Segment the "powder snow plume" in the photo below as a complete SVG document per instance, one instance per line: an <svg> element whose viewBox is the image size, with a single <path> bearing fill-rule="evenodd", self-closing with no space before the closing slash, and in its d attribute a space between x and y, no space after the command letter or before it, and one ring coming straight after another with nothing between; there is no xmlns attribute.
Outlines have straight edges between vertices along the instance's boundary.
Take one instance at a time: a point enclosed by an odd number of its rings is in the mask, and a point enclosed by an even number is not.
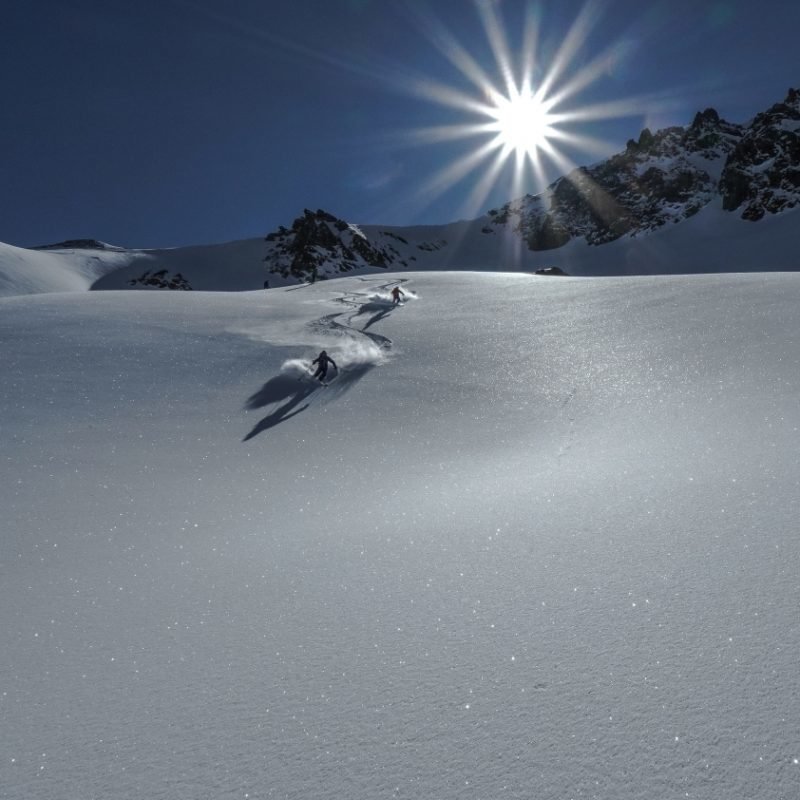
<svg viewBox="0 0 800 800"><path fill-rule="evenodd" d="M333 360L341 372L363 371L382 364L387 360L387 351L370 340L347 340L327 349L328 354ZM281 373L285 374L300 375L312 369L312 361L318 356L318 352L305 358L294 358L285 360L281 367Z"/></svg>
<svg viewBox="0 0 800 800"><path fill-rule="evenodd" d="M391 305L395 304L393 298L389 291L381 291L373 293L368 296L368 301L374 303L386 303ZM414 300L418 299L418 295L413 291L400 289L403 293L400 303L410 300Z"/></svg>

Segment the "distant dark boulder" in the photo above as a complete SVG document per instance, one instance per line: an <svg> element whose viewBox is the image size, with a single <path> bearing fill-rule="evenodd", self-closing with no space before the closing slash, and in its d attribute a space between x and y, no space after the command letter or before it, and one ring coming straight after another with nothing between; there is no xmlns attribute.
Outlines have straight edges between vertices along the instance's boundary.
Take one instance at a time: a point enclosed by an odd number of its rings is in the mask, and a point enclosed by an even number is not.
<svg viewBox="0 0 800 800"><path fill-rule="evenodd" d="M561 268L557 267L546 267L535 270L535 274L545 276L568 276L568 273L564 272Z"/></svg>

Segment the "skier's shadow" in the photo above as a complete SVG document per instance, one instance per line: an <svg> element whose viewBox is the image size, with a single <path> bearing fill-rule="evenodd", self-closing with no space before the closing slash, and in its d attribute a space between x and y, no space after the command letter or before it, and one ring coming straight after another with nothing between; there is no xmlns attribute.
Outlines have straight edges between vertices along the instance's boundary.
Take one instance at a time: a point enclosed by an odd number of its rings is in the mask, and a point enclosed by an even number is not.
<svg viewBox="0 0 800 800"><path fill-rule="evenodd" d="M245 409L253 410L284 401L281 405L257 423L253 429L242 440L247 441L306 410L311 403L310 396L319 391L324 391L325 402L332 401L346 392L372 368L374 363L352 365L334 374L332 382L325 388L305 375L299 382L296 375L280 374L267 381L262 387L245 402Z"/></svg>
<svg viewBox="0 0 800 800"><path fill-rule="evenodd" d="M261 433L287 420L308 408L309 403L296 408L308 397L320 387L305 381L299 382L295 376L281 374L272 378L263 385L261 389L250 397L245 404L246 409L251 410L262 408L271 404L286 401L258 423L245 437L242 441L247 441Z"/></svg>
<svg viewBox="0 0 800 800"><path fill-rule="evenodd" d="M365 331L370 327L386 318L398 305L388 301L371 301L361 305L354 317L358 317L364 314L371 313L372 315L360 330Z"/></svg>

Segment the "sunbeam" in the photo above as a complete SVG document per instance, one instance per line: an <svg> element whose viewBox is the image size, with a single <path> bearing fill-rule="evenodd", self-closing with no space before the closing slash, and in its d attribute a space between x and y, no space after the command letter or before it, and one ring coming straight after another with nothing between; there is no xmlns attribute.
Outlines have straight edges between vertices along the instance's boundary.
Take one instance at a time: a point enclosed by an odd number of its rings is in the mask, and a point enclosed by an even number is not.
<svg viewBox="0 0 800 800"><path fill-rule="evenodd" d="M373 135L377 145L399 148L460 144L462 150L452 163L443 163L413 195L416 214L464 181L466 186L461 213L473 214L501 183L510 179L508 189L516 193L538 193L557 175L563 175L577 166L566 153L583 153L600 156L612 150L612 144L590 135L585 129L588 124L609 119L638 116L668 108L675 97L642 96L602 102L579 102L586 89L606 77L627 51L619 42L606 43L600 52L587 52L588 39L602 15L597 0L588 0L570 24L557 47L549 46L546 7L526 2L518 27L506 27L502 3L485 0L472 0L471 6L486 38L484 48L463 42L429 7L412 3L404 8L420 33L455 70L460 78L453 83L393 62L386 56L368 60L351 52L346 55L312 50L300 41L280 40L262 26L251 25L236 16L212 12L192 0L170 0L181 9L202 15L235 31L256 46L278 46L287 54L315 61L425 101L451 113L451 119L406 130L399 128ZM470 139L476 143L467 153Z"/></svg>
<svg viewBox="0 0 800 800"><path fill-rule="evenodd" d="M422 77L415 80L410 88L416 96L440 106L474 117L470 120L415 129L407 134L407 145L474 139L480 140L474 150L438 170L416 196L427 205L484 165L485 169L468 192L463 210L468 214L490 195L497 182L510 174L513 192L542 191L547 184L547 175L557 168L563 175L577 167L564 151L582 151L593 156L608 152L613 145L575 127L581 123L639 115L653 108L657 98L621 98L610 102L579 105L579 94L608 74L620 56L620 49L614 42L598 54L585 53L587 41L600 16L599 5L589 0L573 21L545 71L541 63L542 9L527 5L517 48L510 41L497 4L472 0L487 41L493 69L475 52L469 51L431 11L415 15L421 31L477 92Z"/></svg>

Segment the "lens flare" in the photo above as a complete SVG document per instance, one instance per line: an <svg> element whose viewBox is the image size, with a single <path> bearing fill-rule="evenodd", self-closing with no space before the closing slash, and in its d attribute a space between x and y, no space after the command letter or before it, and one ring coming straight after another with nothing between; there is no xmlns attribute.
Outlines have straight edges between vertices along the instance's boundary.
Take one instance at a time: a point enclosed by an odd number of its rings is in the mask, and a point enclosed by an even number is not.
<svg viewBox="0 0 800 800"><path fill-rule="evenodd" d="M576 127L597 120L643 115L644 110L654 108L654 98L626 98L604 103L576 104L578 95L610 72L626 51L613 42L603 52L587 55L584 51L590 32L599 19L598 6L589 0L573 21L544 70L540 62L541 20L534 5L528 5L520 42L512 47L499 14L499 3L473 0L494 62L494 67L458 41L453 32L429 11L418 16L418 28L473 88L474 92L423 76L407 82L405 88L418 97L464 116L463 121L417 129L404 135L406 145L433 144L470 139L476 140L476 146L452 162L444 165L419 187L413 202L425 206L473 173L482 170L465 199L461 212L468 216L476 214L500 180L508 180L510 168L512 196L546 189L549 174L566 175L577 166L564 151L604 156L613 151L614 144L594 137Z"/></svg>
<svg viewBox="0 0 800 800"><path fill-rule="evenodd" d="M448 116L426 127L385 129L372 134L374 147L394 150L432 145L450 145L461 154L441 165L409 193L399 192L391 198L392 213L407 212L416 215L458 185L466 187L459 213L469 219L484 211L486 199L502 185L504 198L543 191L556 177L568 175L577 165L567 154L606 157L619 145L590 135L585 125L604 120L627 117L645 118L659 111L681 108L686 90L679 87L645 96L578 102L582 93L615 72L646 35L659 35L659 28L635 20L636 36L629 30L598 53L588 52L587 41L602 16L602 2L588 0L564 31L546 24L545 12L558 4L533 3L505 4L498 0L471 0L486 41L465 44L434 14L426 0L409 0L401 12L457 72L454 85L374 53L326 51L276 35L269 27L235 13L213 11L198 0L171 0L176 6L225 27L250 44L350 74L368 82L447 110ZM522 25L514 24L519 33L511 42L500 14L502 7L524 6ZM394 178L403 171L395 168Z"/></svg>
<svg viewBox="0 0 800 800"><path fill-rule="evenodd" d="M497 130L496 143L501 146L506 154L513 152L520 156L533 156L538 149L542 148L553 134L552 119L547 112L547 104L543 102L534 94L514 91L510 97L501 97L491 114L495 121L488 126L488 130Z"/></svg>

